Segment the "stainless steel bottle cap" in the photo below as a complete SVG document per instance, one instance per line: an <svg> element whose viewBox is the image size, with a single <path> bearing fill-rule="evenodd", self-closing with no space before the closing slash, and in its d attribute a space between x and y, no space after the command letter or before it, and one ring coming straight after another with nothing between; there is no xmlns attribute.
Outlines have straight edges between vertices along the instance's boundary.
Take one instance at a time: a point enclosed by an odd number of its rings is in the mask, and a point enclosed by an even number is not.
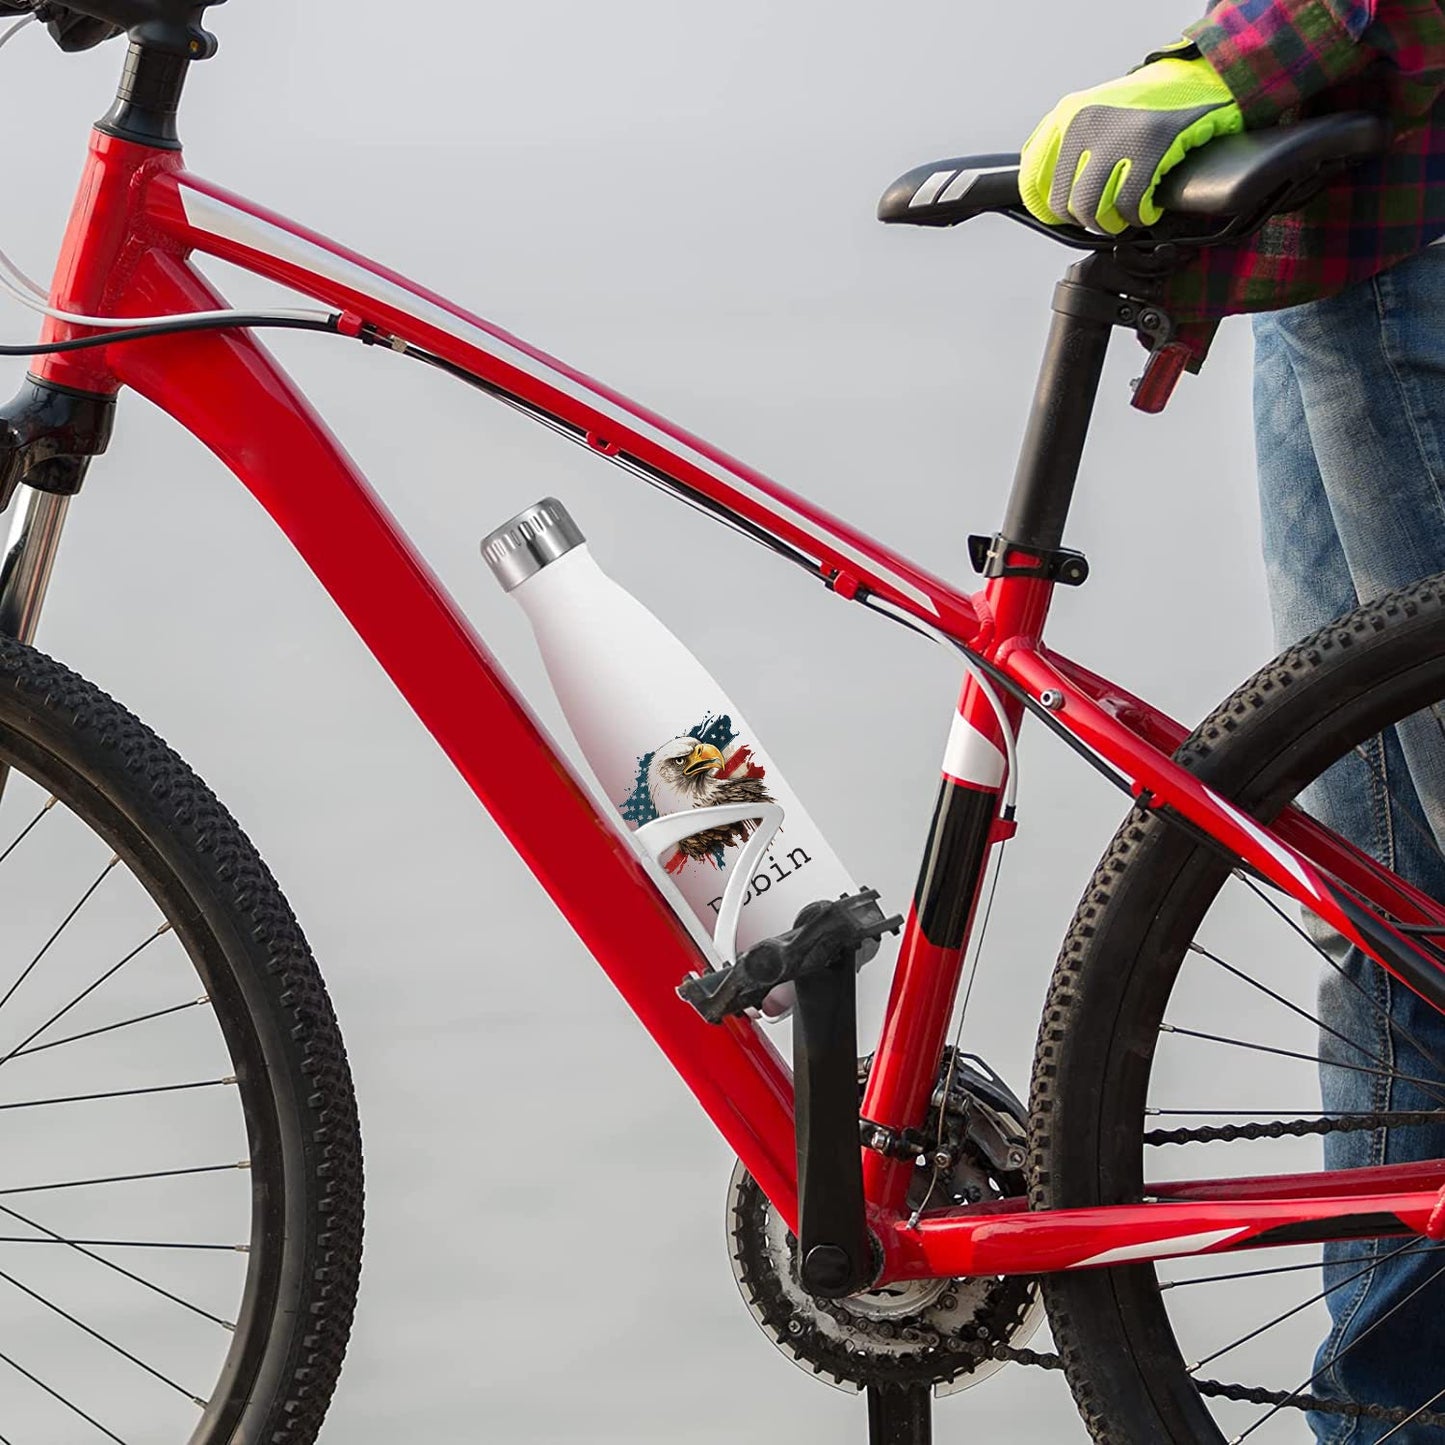
<svg viewBox="0 0 1445 1445"><path fill-rule="evenodd" d="M487 536L482 543L482 555L505 591L510 592L548 565L584 543L586 539L564 506L557 499L547 498L521 513Z"/></svg>

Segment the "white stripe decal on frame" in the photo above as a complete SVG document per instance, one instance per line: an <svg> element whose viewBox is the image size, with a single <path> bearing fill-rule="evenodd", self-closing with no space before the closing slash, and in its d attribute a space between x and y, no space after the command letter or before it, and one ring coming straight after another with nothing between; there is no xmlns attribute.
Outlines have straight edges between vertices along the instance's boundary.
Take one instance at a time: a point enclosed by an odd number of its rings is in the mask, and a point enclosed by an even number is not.
<svg viewBox="0 0 1445 1445"><path fill-rule="evenodd" d="M634 431L713 478L775 512L809 534L817 530L814 524L737 474L528 353L407 288L283 228L183 183L177 187L188 224L197 230L277 258L400 311L502 361ZM856 566L881 577L933 617L939 616L936 604L919 588L863 555L843 541L827 534L828 545Z"/></svg>
<svg viewBox="0 0 1445 1445"><path fill-rule="evenodd" d="M954 781L983 788L996 789L1002 785L1006 772L1006 755L981 731L956 712L948 739L943 766L943 773Z"/></svg>
<svg viewBox="0 0 1445 1445"><path fill-rule="evenodd" d="M1212 802L1224 812L1265 851L1291 873L1314 898L1319 899L1322 895L1300 862L1289 850L1272 838L1252 819L1225 801L1211 790L1206 790Z"/></svg>
<svg viewBox="0 0 1445 1445"><path fill-rule="evenodd" d="M1111 1249L1078 1262L1069 1268L1081 1268L1159 1258L1198 1254L1226 1240L1249 1232L1248 1227L1232 1227L1224 1229L1204 1232Z"/></svg>

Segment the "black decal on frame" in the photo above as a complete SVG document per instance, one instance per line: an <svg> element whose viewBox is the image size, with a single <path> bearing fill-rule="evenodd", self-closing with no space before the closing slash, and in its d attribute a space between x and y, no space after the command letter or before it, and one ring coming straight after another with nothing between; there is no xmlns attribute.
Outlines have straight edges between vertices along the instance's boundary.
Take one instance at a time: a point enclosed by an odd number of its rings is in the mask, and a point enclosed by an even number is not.
<svg viewBox="0 0 1445 1445"><path fill-rule="evenodd" d="M932 824L927 851L915 894L915 908L922 932L931 944L945 948L958 948L963 944L966 925L986 857L989 838L998 807L998 793L968 788L946 781L940 792Z"/></svg>
<svg viewBox="0 0 1445 1445"><path fill-rule="evenodd" d="M1243 1241L1242 1248L1265 1248L1280 1245L1337 1241L1360 1238L1398 1237L1415 1233L1397 1215L1384 1212L1355 1214L1275 1226Z"/></svg>

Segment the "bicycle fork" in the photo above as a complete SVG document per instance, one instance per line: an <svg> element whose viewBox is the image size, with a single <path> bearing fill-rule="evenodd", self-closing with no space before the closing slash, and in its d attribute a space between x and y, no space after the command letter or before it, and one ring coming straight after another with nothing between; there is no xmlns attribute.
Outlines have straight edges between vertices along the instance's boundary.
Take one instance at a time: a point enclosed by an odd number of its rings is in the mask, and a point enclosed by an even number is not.
<svg viewBox="0 0 1445 1445"><path fill-rule="evenodd" d="M115 407L115 397L76 392L28 377L14 400L0 410L0 509L14 502L10 531L0 563L0 635L28 644L34 641L72 497L79 491L93 458L106 450L111 436ZM10 770L0 763L0 797Z"/></svg>
<svg viewBox="0 0 1445 1445"><path fill-rule="evenodd" d="M33 641L53 570L71 498L22 486L16 499L13 519L0 568L0 635L29 644Z"/></svg>
<svg viewBox="0 0 1445 1445"><path fill-rule="evenodd" d="M0 564L0 635L28 644L34 641L72 496L79 491L92 458L105 450L110 438L115 406L114 398L73 393L28 378L18 397L0 411L0 429L6 434L0 444L0 507L14 501L11 527ZM9 768L0 762L0 798L8 778ZM24 477L43 486L21 484Z"/></svg>
<svg viewBox="0 0 1445 1445"><path fill-rule="evenodd" d="M33 641L54 565L71 498L26 487L20 487L0 569L0 635L28 644ZM4 794L9 774L8 764L0 763L0 800Z"/></svg>

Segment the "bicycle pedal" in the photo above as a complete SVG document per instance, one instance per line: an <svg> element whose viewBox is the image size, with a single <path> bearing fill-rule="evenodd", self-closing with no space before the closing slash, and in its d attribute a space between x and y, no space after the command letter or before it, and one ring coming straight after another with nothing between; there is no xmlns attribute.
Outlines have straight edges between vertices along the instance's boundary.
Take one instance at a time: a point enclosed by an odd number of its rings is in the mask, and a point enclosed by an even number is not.
<svg viewBox="0 0 1445 1445"><path fill-rule="evenodd" d="M676 991L705 1021L715 1024L758 1008L772 990L782 984L843 965L854 966L858 951L865 943L902 929L902 915L886 916L878 905L878 891L866 888L853 896L810 903L798 915L793 930L750 947L730 967L687 979Z"/></svg>

